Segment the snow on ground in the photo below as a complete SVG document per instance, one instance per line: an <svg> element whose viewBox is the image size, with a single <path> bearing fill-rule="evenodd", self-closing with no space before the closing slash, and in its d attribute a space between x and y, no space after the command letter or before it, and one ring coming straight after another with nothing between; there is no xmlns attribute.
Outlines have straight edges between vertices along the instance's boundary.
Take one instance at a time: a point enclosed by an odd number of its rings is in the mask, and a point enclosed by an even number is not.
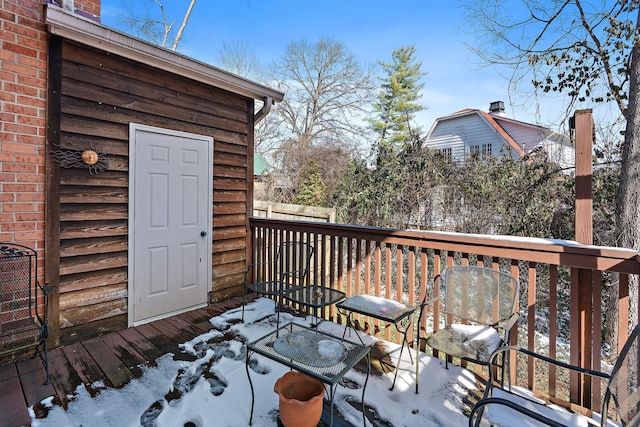
<svg viewBox="0 0 640 427"><path fill-rule="evenodd" d="M244 324L240 322L241 308L231 310L210 320L215 329L182 345L181 350L196 357L196 361L175 360L170 353L158 359L156 367L144 367L144 374L120 389L110 389L94 384L101 391L94 399L81 384L66 409L51 404L52 397L40 402L51 409L45 419L32 418L33 427L60 426L146 426L167 427L184 426L207 427L231 427L248 425L251 405L251 394L245 366L245 342L253 341L275 329L275 319L272 300L261 298L247 305ZM394 391L389 390L393 380L393 372L381 376L371 375L365 390L366 406L373 408L378 417L394 427L429 426L467 426L467 418L461 411L464 398L474 386L474 377L471 372L453 365L446 369L441 361L421 353L419 381L421 393L415 394L415 366L410 366L409 353L405 351ZM262 356L253 355L250 373L256 392L253 425L259 427L277 426L278 396L272 391L276 380L289 369ZM346 376L348 387L336 386L335 404L342 417L355 426L362 426L362 414L347 401L361 402L365 374L353 369ZM494 411L501 425L522 425L522 418L503 410ZM305 319L281 312L281 325L293 321L308 326L314 319L310 316ZM319 330L341 336L345 327L324 321L320 325ZM222 338L222 332L235 334L236 338L230 340ZM362 334L366 344L373 344L373 338ZM355 332L347 332L347 339L357 340ZM395 363L396 351L392 356Z"/></svg>

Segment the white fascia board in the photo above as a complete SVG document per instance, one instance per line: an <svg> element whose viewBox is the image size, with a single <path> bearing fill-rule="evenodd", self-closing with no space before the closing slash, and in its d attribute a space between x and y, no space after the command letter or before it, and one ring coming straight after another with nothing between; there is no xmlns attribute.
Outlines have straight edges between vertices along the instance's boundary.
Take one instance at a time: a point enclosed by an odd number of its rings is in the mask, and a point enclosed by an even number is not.
<svg viewBox="0 0 640 427"><path fill-rule="evenodd" d="M254 99L261 99L270 98L275 102L281 102L285 94L276 90L180 54L149 43L142 40L108 28L103 25L75 14L68 13L56 5L48 4L46 8L46 16L45 20L49 33L145 64L160 69L244 96Z"/></svg>

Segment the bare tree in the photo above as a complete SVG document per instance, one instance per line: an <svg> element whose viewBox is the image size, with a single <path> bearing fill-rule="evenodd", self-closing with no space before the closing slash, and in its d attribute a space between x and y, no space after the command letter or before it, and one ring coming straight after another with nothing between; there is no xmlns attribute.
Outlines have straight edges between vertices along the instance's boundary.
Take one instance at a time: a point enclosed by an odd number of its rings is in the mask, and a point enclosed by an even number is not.
<svg viewBox="0 0 640 427"><path fill-rule="evenodd" d="M324 38L312 44L304 41L290 43L284 55L273 63L270 82L286 94L285 98L275 109L282 143L278 152L278 157L284 173L289 177L295 190L301 181L302 174L306 169L309 161L314 160L331 189L335 180L328 178L327 174L339 175L337 167L347 167L347 162L338 161L349 157L367 131L362 120L368 113L374 94L373 70L361 66L350 51L341 43L329 38Z"/></svg>
<svg viewBox="0 0 640 427"><path fill-rule="evenodd" d="M358 116L367 114L374 87L372 70L364 69L343 44L329 38L324 38L313 44L303 41L290 43L284 55L274 63L273 80L278 88L287 94L284 100L279 106L278 113L290 134L289 138L304 146L322 143L322 141L355 141L362 133L362 126L358 124Z"/></svg>
<svg viewBox="0 0 640 427"><path fill-rule="evenodd" d="M640 216L636 213L640 202L640 192L636 191L640 184L640 106L640 90L638 86L640 75L640 46L638 37L640 4L637 0L604 0L600 2L589 2L581 0L521 0L506 2L502 0L469 0L469 20L480 32L474 51L489 64L508 65L511 71L510 81L511 87L535 93L562 93L570 99L568 114L576 101L598 103L613 102L626 120L626 130L622 146L620 183L616 208L616 241L619 246L640 249ZM608 295L605 299L605 333L610 343L615 344L617 333L617 295ZM632 276L630 301L637 302L637 277ZM635 316L631 316L630 323L638 322Z"/></svg>
<svg viewBox="0 0 640 427"><path fill-rule="evenodd" d="M166 48L175 25L175 20L169 22L166 15L163 3L158 0L147 0L144 4L142 11L134 10L134 2L124 0L121 2L123 11L120 15L120 24L137 36ZM171 50L176 51L195 5L196 0L190 0L187 9L180 25L171 43Z"/></svg>

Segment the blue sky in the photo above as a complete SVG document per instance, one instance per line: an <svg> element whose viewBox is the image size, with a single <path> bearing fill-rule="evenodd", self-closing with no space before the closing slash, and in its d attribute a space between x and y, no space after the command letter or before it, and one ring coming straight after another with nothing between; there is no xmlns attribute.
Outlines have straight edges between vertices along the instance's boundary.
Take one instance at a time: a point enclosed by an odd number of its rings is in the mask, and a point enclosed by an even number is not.
<svg viewBox="0 0 640 427"><path fill-rule="evenodd" d="M464 44L473 37L465 22L465 12L460 2L453 0L230 0L224 1L198 0L179 48L181 53L215 65L223 40L247 42L257 53L261 61L267 62L282 55L290 42L304 40L314 42L327 35L341 42L363 63L375 63L379 60L390 62L393 49L409 45L416 45L418 60L422 61L422 70L429 74L424 78L423 103L428 109L416 118L426 133L436 118L466 108L478 108L486 111L492 101L503 100L507 105L507 115L518 120L537 122L559 128L564 125L557 120L562 114L563 101L556 99L544 100L540 109L532 102L519 106L524 100L515 98L515 104L510 104L507 89L508 81L498 74L508 71L479 67L477 58ZM102 23L116 28L121 0L102 0ZM164 0L168 20L181 21L189 0Z"/></svg>

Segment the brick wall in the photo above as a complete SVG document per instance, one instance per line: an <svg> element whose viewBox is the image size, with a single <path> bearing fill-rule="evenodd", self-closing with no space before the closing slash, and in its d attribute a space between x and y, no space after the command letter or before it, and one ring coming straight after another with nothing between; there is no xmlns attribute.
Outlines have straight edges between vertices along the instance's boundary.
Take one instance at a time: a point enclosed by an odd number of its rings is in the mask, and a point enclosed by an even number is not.
<svg viewBox="0 0 640 427"><path fill-rule="evenodd" d="M44 6L42 0L0 0L0 240L18 243L37 249L42 259L44 246L44 218L46 109L48 36L44 22ZM100 0L75 0L75 8L96 16L100 15Z"/></svg>

